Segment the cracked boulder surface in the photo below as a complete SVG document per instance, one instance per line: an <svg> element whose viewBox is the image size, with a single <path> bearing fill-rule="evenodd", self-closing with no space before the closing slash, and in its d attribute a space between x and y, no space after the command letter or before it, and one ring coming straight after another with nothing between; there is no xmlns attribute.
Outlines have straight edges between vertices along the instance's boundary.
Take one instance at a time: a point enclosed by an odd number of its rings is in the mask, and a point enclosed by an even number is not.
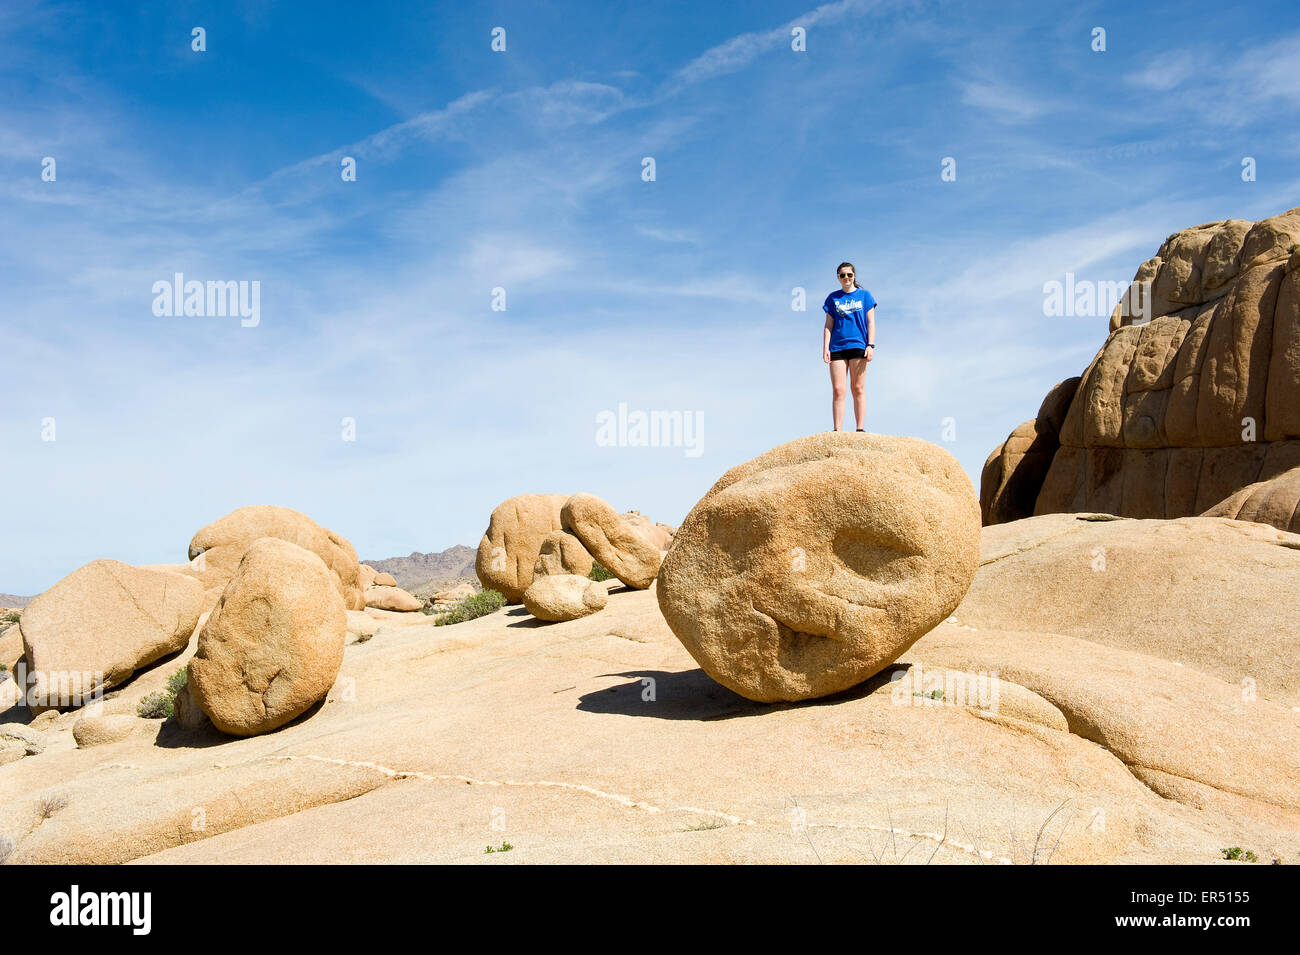
<svg viewBox="0 0 1300 955"><path fill-rule="evenodd" d="M347 645L339 675L321 707L271 733L243 739L156 722L122 741L79 751L72 736L75 712L42 716L43 752L0 766L0 831L17 843L10 862L295 863L927 862L942 863L1211 863L1225 846L1247 845L1262 858L1300 863L1295 754L1300 751L1300 715L1264 691L1247 700L1239 682L1182 660L1047 629L975 627L959 608L878 675L850 691L806 703L756 704L711 681L672 634L658 608L655 583L647 592L613 587L605 610L583 619L539 627L521 606L453 626L383 624L369 642ZM139 698L163 685L171 667L157 667L109 693L105 712L133 712ZM974 581L1032 553L1037 529L995 541ZM37 803L52 793L64 807L36 826ZM961 692L996 674L997 695ZM26 711L11 707L0 723L27 719ZM1241 643L1263 636L1243 626L1234 633ZM506 841L511 851L484 854Z"/></svg>
<svg viewBox="0 0 1300 955"><path fill-rule="evenodd" d="M1015 520L1037 514L1096 511L1137 518L1176 518L1201 514L1249 484L1270 480L1300 464L1300 214L1300 207L1257 222L1230 220L1199 225L1170 235L1154 257L1139 267L1134 282L1151 282L1147 316L1121 303L1112 316L1108 338L1081 377L1061 383L1050 392L1037 418L1020 426L988 456L980 482L984 524ZM1269 522L1279 509L1265 510Z"/></svg>
<svg viewBox="0 0 1300 955"><path fill-rule="evenodd" d="M220 731L243 737L268 732L296 718L324 697L336 679L343 656L348 613L327 566L314 552L277 538L262 538L251 545L198 636L197 652L189 664L189 689L194 701Z"/></svg>
<svg viewBox="0 0 1300 955"><path fill-rule="evenodd" d="M27 691L36 701L85 696L127 681L136 670L186 647L201 612L204 588L193 578L166 571L134 567L111 559L99 559L81 567L35 598L23 613L18 629L22 636L24 657L31 679Z"/></svg>
<svg viewBox="0 0 1300 955"><path fill-rule="evenodd" d="M823 433L796 439L726 472L696 505L679 528L660 569L659 604L669 625L709 676L743 696L758 701L809 699L842 691L873 676L952 612L970 584L979 559L980 511L971 483L955 459L941 447L915 438L863 433Z"/></svg>

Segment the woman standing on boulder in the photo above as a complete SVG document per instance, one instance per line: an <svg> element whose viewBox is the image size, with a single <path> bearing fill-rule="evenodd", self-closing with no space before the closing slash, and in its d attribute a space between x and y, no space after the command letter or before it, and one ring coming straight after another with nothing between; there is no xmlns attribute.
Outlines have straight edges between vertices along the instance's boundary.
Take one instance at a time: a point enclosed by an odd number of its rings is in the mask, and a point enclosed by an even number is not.
<svg viewBox="0 0 1300 955"><path fill-rule="evenodd" d="M864 431L866 405L865 396L866 365L874 358L875 338L874 311L877 304L870 292L856 283L856 268L850 262L842 262L836 271L842 289L832 292L826 299L822 308L827 315L823 338L823 361L829 365L833 392L832 406L834 430L841 431L844 414L846 374L852 390L857 431Z"/></svg>

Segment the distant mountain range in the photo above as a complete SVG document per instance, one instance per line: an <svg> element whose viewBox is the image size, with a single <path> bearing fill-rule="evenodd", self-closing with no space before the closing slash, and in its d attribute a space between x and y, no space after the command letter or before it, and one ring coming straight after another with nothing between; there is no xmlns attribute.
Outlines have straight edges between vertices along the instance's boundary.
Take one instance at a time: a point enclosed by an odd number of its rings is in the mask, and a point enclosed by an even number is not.
<svg viewBox="0 0 1300 955"><path fill-rule="evenodd" d="M34 598L4 593L0 593L0 607L15 609L23 608Z"/></svg>
<svg viewBox="0 0 1300 955"><path fill-rule="evenodd" d="M476 549L462 545L455 545L441 552L433 553L413 552L405 557L395 557L379 560L361 561L379 571L389 573L396 579L398 586L413 594L421 596L465 582L479 586L475 572Z"/></svg>

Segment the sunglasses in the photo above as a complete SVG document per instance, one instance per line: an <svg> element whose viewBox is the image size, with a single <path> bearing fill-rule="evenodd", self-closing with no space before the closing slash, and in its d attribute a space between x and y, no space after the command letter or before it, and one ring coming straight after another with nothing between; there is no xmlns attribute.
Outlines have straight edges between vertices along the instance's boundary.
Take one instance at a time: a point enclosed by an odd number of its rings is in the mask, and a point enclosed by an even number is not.
<svg viewBox="0 0 1300 955"><path fill-rule="evenodd" d="M840 272L838 277L853 277L853 272Z"/></svg>

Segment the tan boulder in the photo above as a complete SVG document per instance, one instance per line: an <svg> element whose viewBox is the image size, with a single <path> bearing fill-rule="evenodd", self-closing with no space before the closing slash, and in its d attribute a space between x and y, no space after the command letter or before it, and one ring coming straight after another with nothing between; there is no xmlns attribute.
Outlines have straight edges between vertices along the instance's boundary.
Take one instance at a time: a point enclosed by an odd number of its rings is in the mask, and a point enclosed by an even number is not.
<svg viewBox="0 0 1300 955"><path fill-rule="evenodd" d="M983 529L981 565L965 597L954 613L957 622L983 629L1052 632L1147 655L1191 667L1280 703L1300 706L1300 660L1295 651L1296 620L1300 618L1300 537L1263 525L1212 517L1148 520L1114 518L1107 515L1042 515Z"/></svg>
<svg viewBox="0 0 1300 955"><path fill-rule="evenodd" d="M198 581L180 574L138 568L110 559L99 559L81 567L35 598L24 612L19 625L24 644L28 698L39 707L78 705L91 695L125 682L135 671L186 647L202 609L203 591Z"/></svg>
<svg viewBox="0 0 1300 955"><path fill-rule="evenodd" d="M648 589L658 573L661 556L659 548L620 516L608 503L592 494L580 493L572 496L563 504L562 519L564 529L578 538L591 556L625 584L636 589Z"/></svg>
<svg viewBox="0 0 1300 955"><path fill-rule="evenodd" d="M438 607L456 603L474 595L479 592L470 583L463 583L454 587L435 592L433 596L433 604Z"/></svg>
<svg viewBox="0 0 1300 955"><path fill-rule="evenodd" d="M336 678L342 661L347 625L347 612L334 576L317 554L280 538L262 538L249 547L199 636L196 654L189 664L189 687L195 701L217 728L232 735L249 736L271 731L295 719L326 695Z"/></svg>
<svg viewBox="0 0 1300 955"><path fill-rule="evenodd" d="M649 518L637 511L634 510L622 513L621 517L648 541L656 550L663 551L667 549L672 540L668 525L652 522Z"/></svg>
<svg viewBox="0 0 1300 955"><path fill-rule="evenodd" d="M523 603L528 612L538 619L549 621L564 621L577 619L603 609L608 601L608 591L603 584L575 574L558 574L537 577L524 594Z"/></svg>
<svg viewBox="0 0 1300 955"><path fill-rule="evenodd" d="M372 586L381 587L398 587L397 582L392 574L384 572L376 572Z"/></svg>
<svg viewBox="0 0 1300 955"><path fill-rule="evenodd" d="M199 530L189 544L190 565L204 585L209 604L215 603L234 573L247 549L259 538L272 537L288 541L315 553L335 575L337 587L348 609L361 610L364 606L364 598L360 583L360 567L355 550L347 540L318 524L306 515L288 508L268 505L254 505L240 508Z"/></svg>
<svg viewBox="0 0 1300 955"><path fill-rule="evenodd" d="M563 494L526 494L507 499L493 510L487 530L481 540L476 557L475 573L483 587L501 592L509 603L520 603L524 592L531 583L542 542L550 532L561 529L561 509L568 498Z"/></svg>
<svg viewBox="0 0 1300 955"><path fill-rule="evenodd" d="M1296 467L1266 481L1257 482L1246 486L1204 512L1206 517L1224 517L1237 520L1267 524L1282 530L1300 534L1300 467Z"/></svg>
<svg viewBox="0 0 1300 955"><path fill-rule="evenodd" d="M406 591L395 586L375 585L365 591L365 597L366 607L401 612L420 611L423 606L423 602Z"/></svg>
<svg viewBox="0 0 1300 955"><path fill-rule="evenodd" d="M1255 223L1232 220L1201 225L1170 235L1155 257L1141 264L1134 282L1151 282L1150 315L1117 308L1106 341L1080 379L1056 428L1043 428L1042 414L1035 425L1022 425L990 456L980 483L985 524L1050 513L1099 512L1138 518L1176 518L1200 514L1249 484L1269 480L1300 464L1300 251L1290 251L1300 238L1300 208L1278 216Z"/></svg>
<svg viewBox="0 0 1300 955"><path fill-rule="evenodd" d="M374 568L366 564L360 564L358 578L360 587L364 591L375 585L376 579L379 572Z"/></svg>
<svg viewBox="0 0 1300 955"><path fill-rule="evenodd" d="M126 739L139 728L144 725L144 721L130 714L105 714L101 715L87 715L80 718L73 724L72 734L78 748L85 749L100 745L120 742Z"/></svg>
<svg viewBox="0 0 1300 955"><path fill-rule="evenodd" d="M564 530L550 532L543 540L534 569L534 580L542 576L572 574L586 578L590 573L594 563L591 555L576 536Z"/></svg>
<svg viewBox="0 0 1300 955"><path fill-rule="evenodd" d="M23 657L24 651L21 630L18 624L13 624L0 633L0 664L9 672L13 672L19 660Z"/></svg>
<svg viewBox="0 0 1300 955"><path fill-rule="evenodd" d="M694 507L679 529L658 576L658 601L667 623L712 679L756 701L798 700L827 695L852 687L880 671L949 614L966 592L979 561L979 505L969 480L949 452L920 439L863 433L824 433L791 441L727 472Z"/></svg>

